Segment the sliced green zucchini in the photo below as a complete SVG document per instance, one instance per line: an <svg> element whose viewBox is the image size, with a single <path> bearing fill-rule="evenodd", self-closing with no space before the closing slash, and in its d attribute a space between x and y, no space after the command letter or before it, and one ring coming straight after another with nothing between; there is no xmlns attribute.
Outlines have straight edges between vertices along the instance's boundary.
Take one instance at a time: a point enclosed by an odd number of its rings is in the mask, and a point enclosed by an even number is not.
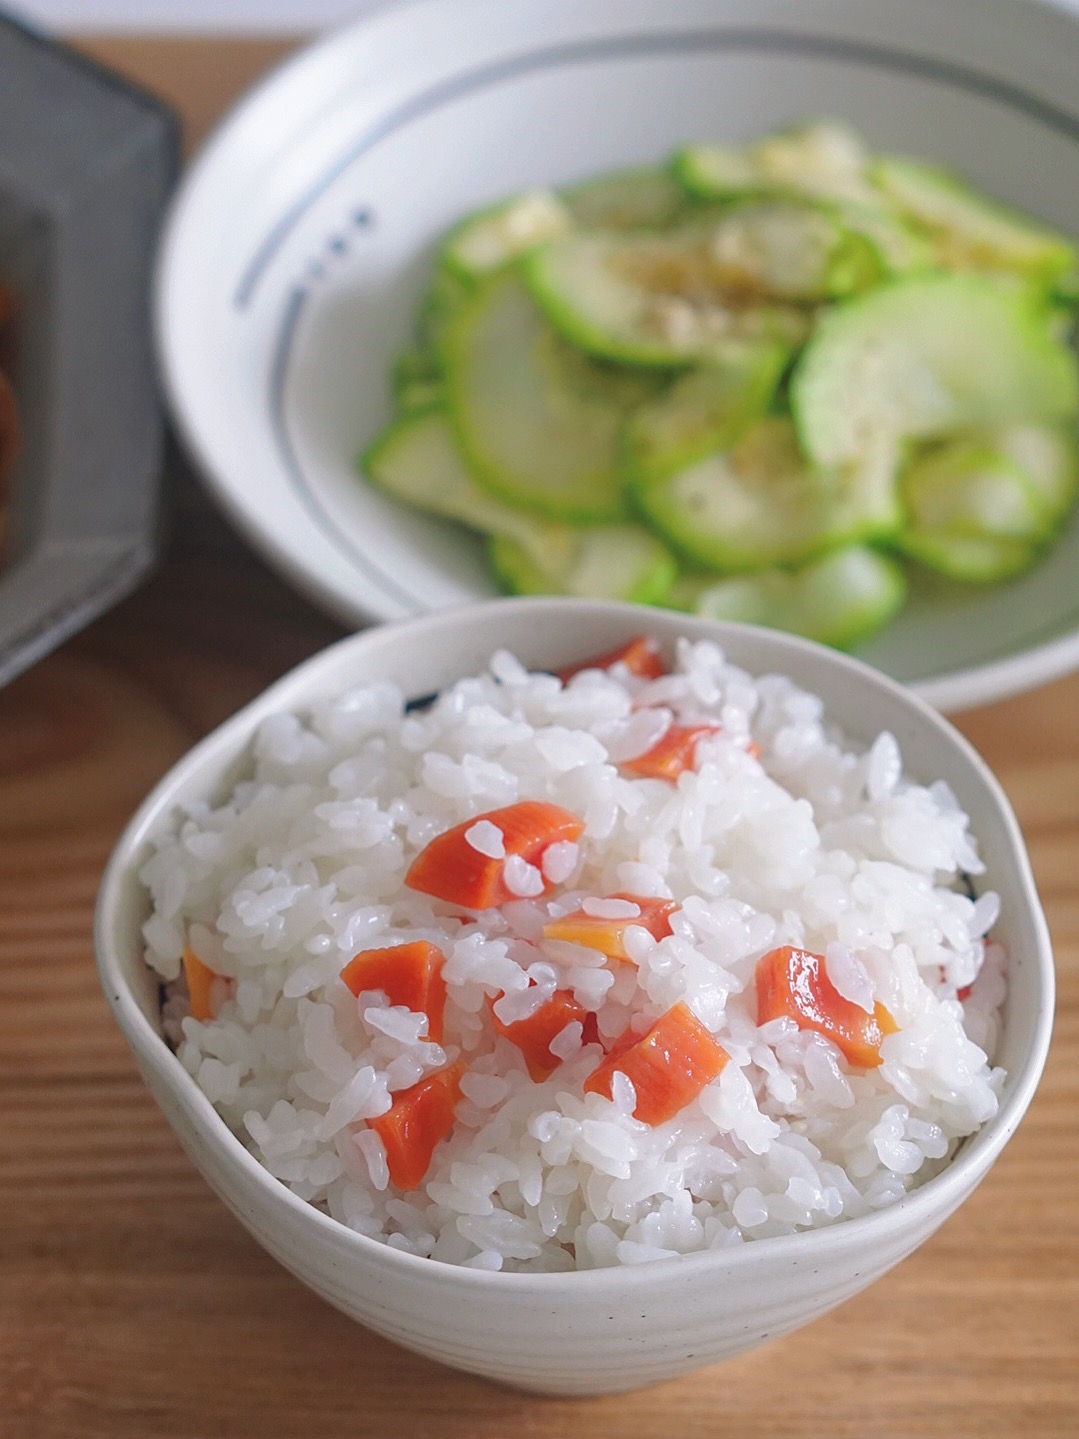
<svg viewBox="0 0 1079 1439"><path fill-rule="evenodd" d="M640 511L675 547L700 564L727 573L743 573L770 567L798 564L839 545L889 537L902 522L895 481L896 455L892 445L879 444L871 457L823 476L814 473L801 454L792 422L786 417L770 416L754 425L730 451L715 453L656 482L634 484L634 499Z"/></svg>
<svg viewBox="0 0 1079 1439"><path fill-rule="evenodd" d="M949 268L1004 269L1050 282L1074 269L1079 258L1074 242L974 189L942 167L897 157L884 157L876 160L869 170L874 184L900 212L925 227L934 241L938 262Z"/></svg>
<svg viewBox="0 0 1079 1439"><path fill-rule="evenodd" d="M900 475L900 493L909 519L895 543L907 555L952 578L977 584L1010 578L1028 568L1040 554L1055 528L1053 516L1041 493L1019 465L1002 453L968 438L937 445L910 463Z"/></svg>
<svg viewBox="0 0 1079 1439"><path fill-rule="evenodd" d="M766 342L745 341L739 349L733 342L724 361L690 370L672 381L669 387L653 399L642 404L628 421L623 439L626 468L640 479L658 478L685 467L709 453L729 448L751 424L765 415L791 353L787 346Z"/></svg>
<svg viewBox="0 0 1079 1439"><path fill-rule="evenodd" d="M443 411L435 408L399 419L384 431L361 459L361 469L376 486L395 499L415 508L486 533L491 563L504 586L518 593L559 593L651 603L663 600L677 572L677 564L666 544L635 523L580 528L539 518L500 502L475 484L462 461Z"/></svg>
<svg viewBox="0 0 1079 1439"><path fill-rule="evenodd" d="M560 198L576 225L586 229L659 229L668 227L685 216L693 203L669 169L656 167L633 169L606 174L566 188L560 192Z"/></svg>
<svg viewBox="0 0 1079 1439"><path fill-rule="evenodd" d="M687 146L677 151L673 157L672 168L674 175L688 193L700 199L729 200L746 196L786 194L789 188L766 184L748 150L731 144L712 143Z"/></svg>
<svg viewBox="0 0 1079 1439"><path fill-rule="evenodd" d="M567 232L573 227L573 218L561 200L550 190L539 189L526 192L468 217L452 229L444 244L441 258L452 272L468 280L476 279L497 270L533 246Z"/></svg>
<svg viewBox="0 0 1079 1439"><path fill-rule="evenodd" d="M1074 413L1079 395L1075 356L1048 332L1045 307L1025 289L975 275L930 274L896 281L850 301L823 318L797 361L791 380L791 403L805 450L820 466L853 460L868 444L881 437L929 438L973 426L1048 421Z"/></svg>
<svg viewBox="0 0 1079 1439"><path fill-rule="evenodd" d="M488 550L493 569L504 587L517 594L566 594L585 598L621 600L643 603L663 603L677 573L677 562L662 541L642 526L631 523L578 528L539 520L527 536L491 535Z"/></svg>
<svg viewBox="0 0 1079 1439"><path fill-rule="evenodd" d="M986 432L985 441L1018 466L1035 489L1046 512L1051 528L1057 529L1074 507L1079 493L1079 449L1074 426L1032 425L1017 425Z"/></svg>
<svg viewBox="0 0 1079 1439"><path fill-rule="evenodd" d="M683 585L675 594L695 612L706 617L762 625L795 633L838 648L849 649L863 642L894 617L904 603L908 586L902 566L871 546L855 545L835 550L797 570L771 569L752 574L717 580L714 576L694 577L695 593Z"/></svg>
<svg viewBox="0 0 1079 1439"><path fill-rule="evenodd" d="M566 342L548 324L515 271L503 271L482 286L450 317L443 345L451 419L468 468L480 484L505 501L553 518L593 523L625 517L626 507L619 465L620 438L626 419L636 405L656 392L654 375L598 363Z"/></svg>
<svg viewBox="0 0 1079 1439"><path fill-rule="evenodd" d="M674 365L721 356L732 340L764 338L801 343L811 322L803 306L859 290L882 278L882 265L871 241L844 227L830 210L805 202L765 201L729 206L710 218L661 233L576 232L536 249L524 260L527 282L550 319L570 340L593 353L622 361L660 365Z"/></svg>
<svg viewBox="0 0 1079 1439"><path fill-rule="evenodd" d="M926 568L953 580L968 584L995 584L1019 577L1031 569L1042 558L1044 551L1039 545L1016 538L1000 537L985 538L935 534L911 531L904 536L903 553Z"/></svg>
<svg viewBox="0 0 1079 1439"><path fill-rule="evenodd" d="M875 249L883 274L896 277L930 269L935 263L933 246L923 233L910 223L886 209L860 202L837 203L837 212L846 228L862 235Z"/></svg>
<svg viewBox="0 0 1079 1439"><path fill-rule="evenodd" d="M528 533L529 517L501 503L474 483L457 450L443 409L431 407L399 417L379 435L359 460L361 472L375 485L393 498L421 511L454 520L481 531L501 530L512 534Z"/></svg>
<svg viewBox="0 0 1079 1439"><path fill-rule="evenodd" d="M1052 517L1033 483L1020 467L1002 453L965 439L937 445L905 467L900 473L900 494L912 528L921 532L982 538L1007 538L1038 542L1047 539L1052 529Z"/></svg>
<svg viewBox="0 0 1079 1439"><path fill-rule="evenodd" d="M848 127L832 122L815 122L772 135L746 148L720 144L689 146L675 154L674 173L689 192L701 198L732 199L751 194L782 197L801 196L874 203L875 195L866 178L868 155L860 138Z"/></svg>
<svg viewBox="0 0 1079 1439"><path fill-rule="evenodd" d="M877 252L864 236L846 227L835 207L794 199L749 200L725 207L704 234L720 291L753 297L814 303L853 294L881 280L883 273Z"/></svg>

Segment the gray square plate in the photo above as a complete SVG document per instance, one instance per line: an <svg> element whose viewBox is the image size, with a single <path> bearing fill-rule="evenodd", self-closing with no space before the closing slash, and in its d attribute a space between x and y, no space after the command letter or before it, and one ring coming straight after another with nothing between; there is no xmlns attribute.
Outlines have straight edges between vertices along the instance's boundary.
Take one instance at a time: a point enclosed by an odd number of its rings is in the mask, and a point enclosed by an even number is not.
<svg viewBox="0 0 1079 1439"><path fill-rule="evenodd" d="M157 234L178 167L178 123L165 106L75 53L0 16L0 282L14 291L17 309L6 344L23 439L7 502L7 545L0 572L0 685L16 675L131 589L145 574L155 555L166 430L155 375L150 322L151 273Z"/></svg>

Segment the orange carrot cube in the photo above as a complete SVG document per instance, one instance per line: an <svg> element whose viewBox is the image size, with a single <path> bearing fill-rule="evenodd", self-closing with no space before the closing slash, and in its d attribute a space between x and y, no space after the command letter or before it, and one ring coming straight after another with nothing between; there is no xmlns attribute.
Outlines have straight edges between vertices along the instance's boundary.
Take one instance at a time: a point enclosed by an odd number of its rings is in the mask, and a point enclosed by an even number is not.
<svg viewBox="0 0 1079 1439"><path fill-rule="evenodd" d="M479 815L449 829L430 842L414 860L404 879L407 886L464 908L478 910L500 905L517 897L505 882L505 864L512 855L539 869L544 851L553 843L578 840L584 829L583 820L570 812L548 802L523 801ZM501 833L504 855L495 858L479 850L469 839L470 830L482 822L489 822ZM544 877L541 892L546 892L552 887Z"/></svg>
<svg viewBox="0 0 1079 1439"><path fill-rule="evenodd" d="M880 1046L885 1035L899 1028L885 1007L877 1002L873 1014L841 995L827 975L823 956L792 946L783 946L768 952L757 964L755 975L758 1006L758 1025L782 1016L792 1017L800 1029L816 1031L832 1041L852 1065L863 1068L877 1067L881 1063Z"/></svg>
<svg viewBox="0 0 1079 1439"><path fill-rule="evenodd" d="M559 678L565 683L576 674L587 669L607 670L620 661L633 674L639 677L651 679L658 678L667 672L656 642L648 636L638 635L624 645L563 668L557 672Z"/></svg>
<svg viewBox="0 0 1079 1439"><path fill-rule="evenodd" d="M200 959L190 947L185 945L182 960L189 996L189 1014L197 1020L205 1021L214 1018L214 1008L212 1002L212 987L219 976Z"/></svg>
<svg viewBox="0 0 1079 1439"><path fill-rule="evenodd" d="M634 1116L646 1124L656 1126L672 1118L696 1097L704 1087L719 1075L729 1059L729 1055L684 1003L679 1002L656 1022L644 1036L623 1035L584 1083L585 1090L611 1096L613 1074L619 1070L632 1082L636 1096Z"/></svg>
<svg viewBox="0 0 1079 1439"><path fill-rule="evenodd" d="M558 990L528 1017L508 1023L500 1021L491 1003L491 1023L496 1032L514 1044L522 1053L531 1078L537 1083L543 1082L563 1061L552 1053L549 1046L568 1024L575 1021L581 1023L583 1033L588 1013L569 990Z"/></svg>
<svg viewBox="0 0 1079 1439"><path fill-rule="evenodd" d="M543 929L544 938L580 944L599 951L611 959L626 960L625 933L630 926L639 926L646 929L657 940L671 934L670 916L680 907L676 901L618 892L608 897L634 904L640 909L637 917L606 918L588 913L584 907L546 923Z"/></svg>
<svg viewBox="0 0 1079 1439"><path fill-rule="evenodd" d="M719 733L719 726L708 724L685 725L672 723L657 743L638 757L620 762L619 768L628 776L640 778L654 778L675 782L682 773L696 769L696 746L702 738Z"/></svg>
<svg viewBox="0 0 1079 1439"><path fill-rule="evenodd" d="M455 1109L461 1095L460 1080L467 1066L460 1060L454 1064L427 1076L408 1089L395 1094L391 1108L383 1115L369 1119L366 1124L382 1138L391 1180L398 1188L408 1191L419 1187L427 1173L437 1146L452 1130L455 1120Z"/></svg>
<svg viewBox="0 0 1079 1439"><path fill-rule="evenodd" d="M354 995L377 990L384 992L392 1005L401 1005L415 1012L425 1013L428 1018L428 1038L437 1044L442 1041L446 988L442 972L446 957L437 946L426 941L418 940L358 953L341 971L341 978Z"/></svg>

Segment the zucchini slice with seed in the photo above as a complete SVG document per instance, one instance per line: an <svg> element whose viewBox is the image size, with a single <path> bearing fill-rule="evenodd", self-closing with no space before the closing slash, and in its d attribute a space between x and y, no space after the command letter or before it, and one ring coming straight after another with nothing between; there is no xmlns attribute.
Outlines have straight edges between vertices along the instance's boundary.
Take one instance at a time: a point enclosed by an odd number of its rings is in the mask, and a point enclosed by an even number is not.
<svg viewBox="0 0 1079 1439"><path fill-rule="evenodd" d="M514 270L494 275L450 317L443 345L450 415L467 467L479 484L507 503L556 519L593 523L627 517L619 461L620 436L632 408L655 392L655 376L598 363L568 344L551 328Z"/></svg>
<svg viewBox="0 0 1079 1439"><path fill-rule="evenodd" d="M739 348L732 342L725 363L699 367L677 377L663 393L641 405L627 423L624 438L624 455L627 469L640 483L664 477L713 452L729 448L751 424L764 417L790 357L790 348L770 342L745 342Z"/></svg>
<svg viewBox="0 0 1079 1439"><path fill-rule="evenodd" d="M536 249L524 261L527 283L551 320L572 342L598 355L639 364L675 365L722 356L731 340L770 339L796 344L805 339L811 320L804 307L860 290L878 281L885 271L873 243L863 235L844 227L834 213L817 205L800 202L763 201L728 207L710 218L660 233L576 232Z"/></svg>
<svg viewBox="0 0 1079 1439"><path fill-rule="evenodd" d="M770 416L754 425L731 450L713 454L657 482L633 486L635 502L646 519L680 551L702 565L730 574L798 564L839 545L890 537L903 521L896 489L896 451L888 444L879 445L873 455L833 474L814 474L800 451L792 422L786 417Z"/></svg>
<svg viewBox="0 0 1079 1439"><path fill-rule="evenodd" d="M964 269L1005 270L1050 282L1075 269L1079 256L1073 242L989 197L975 191L943 167L897 157L883 157L874 162L869 171L874 184L899 212L922 225L932 238L938 263L950 268Z"/></svg>
<svg viewBox="0 0 1079 1439"><path fill-rule="evenodd" d="M1074 428L1057 425L1016 425L985 432L985 442L1005 456L1020 469L1036 491L1048 517L1051 528L1056 531L1074 507L1079 491L1079 446Z"/></svg>
<svg viewBox="0 0 1079 1439"><path fill-rule="evenodd" d="M978 275L933 274L896 281L843 304L824 317L796 363L791 380L791 404L805 451L823 467L853 460L868 446L883 438L929 438L972 427L1060 419L1075 412L1079 395L1075 356L1048 332L1045 306L1026 289Z"/></svg>
<svg viewBox="0 0 1079 1439"><path fill-rule="evenodd" d="M693 202L668 168L653 167L633 169L607 174L564 188L560 193L560 198L576 225L584 229L620 230L633 229L664 229L685 217Z"/></svg>
<svg viewBox="0 0 1079 1439"><path fill-rule="evenodd" d="M1059 523L1043 493L1014 459L975 440L963 439L938 445L909 464L900 475L900 492L909 520L895 542L902 553L951 578L971 583L985 583L1016 577L1036 561Z"/></svg>
<svg viewBox="0 0 1079 1439"><path fill-rule="evenodd" d="M837 203L836 210L844 225L849 229L861 235L873 246L884 276L897 277L931 269L935 263L933 246L926 236L912 224L887 210L864 203Z"/></svg>
<svg viewBox="0 0 1079 1439"><path fill-rule="evenodd" d="M631 523L578 528L539 521L526 538L493 533L487 547L493 569L504 587L516 594L563 594L586 598L658 604L665 600L678 571L677 563L669 549L645 527Z"/></svg>
<svg viewBox="0 0 1079 1439"><path fill-rule="evenodd" d="M875 204L876 196L866 177L869 156L860 138L847 127L835 122L817 122L771 135L746 148L720 144L689 146L675 154L674 171L680 181L693 195L708 199L735 199L747 195L782 197L803 196Z"/></svg>
<svg viewBox="0 0 1079 1439"><path fill-rule="evenodd" d="M632 523L582 528L541 519L501 503L474 483L459 455L444 413L437 407L399 419L388 428L361 458L361 470L382 492L411 507L487 534L492 566L505 587L522 594L566 594L650 603L663 601L677 572L677 562L659 537Z"/></svg>
<svg viewBox="0 0 1079 1439"><path fill-rule="evenodd" d="M900 494L913 531L981 539L997 538L1016 539L1037 543L1049 536L1053 519L1032 482L1018 465L1004 455L975 442L962 440L943 444L906 466L900 474Z"/></svg>
<svg viewBox="0 0 1079 1439"><path fill-rule="evenodd" d="M926 568L946 577L967 584L996 584L1022 576L1040 560L1044 552L1041 547L1031 542L1009 537L984 537L944 535L910 531L904 536L903 553Z"/></svg>
<svg viewBox="0 0 1079 1439"><path fill-rule="evenodd" d="M550 190L539 189L528 191L468 217L451 231L443 246L442 259L451 272L467 280L476 280L499 269L533 246L568 232L573 226L573 218L561 200Z"/></svg>
<svg viewBox="0 0 1079 1439"><path fill-rule="evenodd" d="M695 577L691 587L677 585L674 594L699 615L781 629L842 649L851 649L867 639L895 616L904 603L908 585L901 565L872 547L856 545L836 550L797 570L773 569L716 581L715 577Z"/></svg>
<svg viewBox="0 0 1079 1439"><path fill-rule="evenodd" d="M360 472L390 497L421 511L455 521L486 533L495 529L526 533L530 521L518 511L503 505L475 484L458 454L446 416L439 406L395 418L360 458Z"/></svg>

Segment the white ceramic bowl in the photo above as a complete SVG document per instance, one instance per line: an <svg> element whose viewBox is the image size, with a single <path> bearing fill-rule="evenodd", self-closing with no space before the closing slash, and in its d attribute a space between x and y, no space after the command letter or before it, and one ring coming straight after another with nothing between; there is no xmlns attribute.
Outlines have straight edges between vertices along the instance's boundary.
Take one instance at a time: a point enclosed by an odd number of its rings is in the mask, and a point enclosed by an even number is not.
<svg viewBox="0 0 1079 1439"><path fill-rule="evenodd" d="M367 6L358 22L298 55L245 99L198 158L176 198L161 250L156 303L157 333L166 389L179 427L218 499L243 532L299 587L348 623L399 618L474 601L494 592L480 542L457 527L403 511L357 481L354 460L390 415L389 368L411 331L437 239L461 214L515 191L660 159L689 139L748 139L805 117L834 116L854 124L874 147L937 158L997 195L1079 236L1079 19L1043 0L591 0L573 5L533 0L412 0ZM862 655L948 711L1027 689L1079 665L1079 517L1046 562L1018 583L963 591L920 584L902 613Z"/></svg>
<svg viewBox="0 0 1079 1439"><path fill-rule="evenodd" d="M928 1238L985 1176L1031 1101L1049 1048L1054 976L1048 934L1019 830L998 783L964 739L922 701L854 660L780 634L718 625L636 607L555 600L496 600L485 605L362 632L304 663L197 746L163 780L137 813L115 850L103 881L95 926L102 985L152 1092L193 1160L230 1209L273 1256L331 1303L392 1340L453 1366L536 1391L583 1395L633 1388L731 1356L812 1319L865 1287ZM137 877L152 831L168 822L179 802L219 795L239 778L255 727L271 712L301 707L359 681L391 677L411 696L425 695L483 666L497 647L508 647L533 666L548 668L602 651L645 630L669 648L679 634L716 638L735 661L754 673L781 671L820 695L851 738L868 742L887 727L901 744L908 772L922 780L945 777L971 818L987 867L986 883L1002 896L998 934L1010 954L1009 992L999 1061L1009 1071L998 1115L960 1149L948 1168L890 1209L817 1231L627 1268L539 1275L483 1273L405 1254L353 1232L296 1197L257 1163L221 1120L161 1037L156 980L143 964L140 928L149 904Z"/></svg>

